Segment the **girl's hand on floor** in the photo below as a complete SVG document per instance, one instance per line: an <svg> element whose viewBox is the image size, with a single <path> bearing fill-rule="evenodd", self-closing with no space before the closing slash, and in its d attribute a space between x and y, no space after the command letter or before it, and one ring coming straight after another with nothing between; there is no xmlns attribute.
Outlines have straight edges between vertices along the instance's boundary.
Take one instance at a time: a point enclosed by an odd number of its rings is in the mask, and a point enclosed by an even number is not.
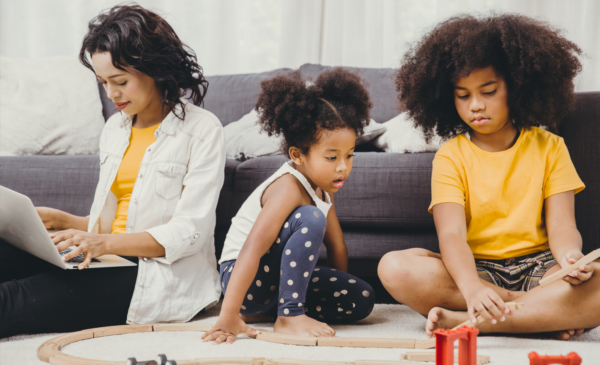
<svg viewBox="0 0 600 365"><path fill-rule="evenodd" d="M93 258L106 254L106 235L90 233L72 229L69 230L57 232L50 236L59 251L60 252L69 247L73 246L77 246L75 249L63 256L63 260L67 261L80 254L84 254L84 261L78 266L79 270L86 268L90 263Z"/></svg>
<svg viewBox="0 0 600 365"><path fill-rule="evenodd" d="M243 333L250 335L256 335L261 332L250 327L238 316L226 317L220 316L213 328L202 335L203 342L215 341L214 344L220 344L224 342L231 345L236 339L238 334Z"/></svg>
<svg viewBox="0 0 600 365"><path fill-rule="evenodd" d="M592 277L594 269L592 265L588 264L586 265L581 265L579 268L563 278L567 282L573 285L578 285L588 280ZM575 263L584 256L582 252L578 250L567 251L560 262L561 269L567 267Z"/></svg>
<svg viewBox="0 0 600 365"><path fill-rule="evenodd" d="M476 325L477 321L476 317L478 313L486 320L493 324L497 323L497 320L501 321L505 320L505 314L510 314L510 310L506 304L494 290L483 285L480 285L465 296L467 302L469 319Z"/></svg>

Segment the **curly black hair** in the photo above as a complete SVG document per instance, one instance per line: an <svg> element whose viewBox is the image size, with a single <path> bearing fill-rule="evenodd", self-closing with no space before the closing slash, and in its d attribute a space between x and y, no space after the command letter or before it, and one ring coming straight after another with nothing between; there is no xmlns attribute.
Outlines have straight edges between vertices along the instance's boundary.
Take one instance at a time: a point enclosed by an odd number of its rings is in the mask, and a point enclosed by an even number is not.
<svg viewBox="0 0 600 365"><path fill-rule="evenodd" d="M193 50L183 44L172 28L161 16L138 5L133 5L117 5L107 11L102 12L88 23L88 32L84 38L79 57L81 63L94 72L93 68L88 60L87 54L110 52L114 67L121 70L130 67L153 78L156 82L162 96L162 102L172 110L179 104L181 112L177 117L182 120L186 119L184 104L180 98L187 92L194 105L201 106L208 87L208 81L204 78L202 68L198 65L196 56Z"/></svg>
<svg viewBox="0 0 600 365"><path fill-rule="evenodd" d="M436 132L440 137L447 139L465 132L470 129L461 119L455 107L453 95L454 84L461 78L467 76L474 70L492 66L498 75L504 78L507 86L509 115L514 121L516 127L528 129L533 126L545 126L552 131L556 131L559 124L574 105L574 77L582 70L578 57L582 52L576 44L563 37L560 32L548 24L525 16L514 14L493 15L485 17L466 15L451 18L439 24L405 54L400 68L394 76L400 104L414 120L415 126L422 128L428 141Z"/></svg>
<svg viewBox="0 0 600 365"><path fill-rule="evenodd" d="M298 69L289 75L280 74L261 82L262 91L259 96L255 109L259 114L259 123L263 131L267 132L269 136L276 135L283 135L282 152L289 155L289 148L293 146L299 148L303 154L308 154L311 146L317 142L322 130L334 130L342 128L349 128L354 130L357 136L362 136L364 128L370 123L370 110L373 105L367 90L368 84L356 74L339 67L322 72L312 84L305 79Z"/></svg>

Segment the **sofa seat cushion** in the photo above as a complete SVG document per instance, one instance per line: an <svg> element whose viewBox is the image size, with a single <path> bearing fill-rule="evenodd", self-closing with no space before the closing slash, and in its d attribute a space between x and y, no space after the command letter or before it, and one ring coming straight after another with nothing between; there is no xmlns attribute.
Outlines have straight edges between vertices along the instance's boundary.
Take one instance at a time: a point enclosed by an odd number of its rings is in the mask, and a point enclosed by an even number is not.
<svg viewBox="0 0 600 365"><path fill-rule="evenodd" d="M430 187L431 164L435 153L404 154L369 152L356 152L352 173L344 186L334 195L337 215L343 228L360 229L399 229L403 230L426 229L430 230L434 228L433 219L427 210L431 197ZM232 204L232 212L234 216L251 192L277 170L287 159L282 156L270 156L249 160L241 163L237 168L234 186L234 196Z"/></svg>

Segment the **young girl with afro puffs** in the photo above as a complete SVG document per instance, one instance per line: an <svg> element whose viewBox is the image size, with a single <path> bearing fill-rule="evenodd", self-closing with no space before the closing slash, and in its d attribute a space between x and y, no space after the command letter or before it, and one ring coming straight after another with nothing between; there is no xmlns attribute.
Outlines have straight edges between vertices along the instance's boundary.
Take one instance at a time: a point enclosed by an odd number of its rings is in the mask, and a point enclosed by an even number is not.
<svg viewBox="0 0 600 365"><path fill-rule="evenodd" d="M246 323L265 321L277 316L273 330L278 333L315 337L331 337L336 332L325 323L343 323L363 319L369 315L374 305L374 291L367 283L347 273L347 250L335 209L333 194L342 188L352 169L355 140L369 122L369 113L372 103L360 77L341 68L336 68L320 74L313 85L308 85L298 71L288 75L278 75L261 83L262 89L256 107L262 129L270 135L283 135L283 150L292 161L287 162L251 194L233 219L220 260L221 285L225 295L220 315L213 329L203 335L204 341L233 343L239 333L256 334ZM329 267L315 267L322 242L326 247Z"/></svg>
<svg viewBox="0 0 600 365"><path fill-rule="evenodd" d="M418 248L388 253L381 260L378 273L386 289L399 301L428 317L426 332L431 337L435 328L451 328L480 314L486 321L478 327L482 333L554 332L561 339L600 324L600 276L593 272L600 269L599 263L583 265L559 282L543 288L538 286L540 280L583 257L581 236L577 229L574 214L574 195L584 189L562 138L546 130L554 130L574 104L573 77L582 69L577 57L581 50L546 24L523 16L508 14L483 18L460 16L439 24L406 55L396 77L400 101L430 139L434 132L447 140L434 157L432 175L432 199L429 211L433 213L441 254ZM525 303L524 309L511 313L506 305L507 300Z"/></svg>

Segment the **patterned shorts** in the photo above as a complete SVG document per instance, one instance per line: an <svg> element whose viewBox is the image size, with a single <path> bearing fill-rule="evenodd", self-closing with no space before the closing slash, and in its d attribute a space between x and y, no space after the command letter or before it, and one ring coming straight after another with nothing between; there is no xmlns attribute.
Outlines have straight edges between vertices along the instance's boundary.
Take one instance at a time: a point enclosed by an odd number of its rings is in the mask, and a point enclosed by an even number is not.
<svg viewBox="0 0 600 365"><path fill-rule="evenodd" d="M475 259L478 273L480 278L505 289L513 291L528 291L538 286L541 279L548 270L557 264L550 250L543 251L519 257L497 260L491 260Z"/></svg>

